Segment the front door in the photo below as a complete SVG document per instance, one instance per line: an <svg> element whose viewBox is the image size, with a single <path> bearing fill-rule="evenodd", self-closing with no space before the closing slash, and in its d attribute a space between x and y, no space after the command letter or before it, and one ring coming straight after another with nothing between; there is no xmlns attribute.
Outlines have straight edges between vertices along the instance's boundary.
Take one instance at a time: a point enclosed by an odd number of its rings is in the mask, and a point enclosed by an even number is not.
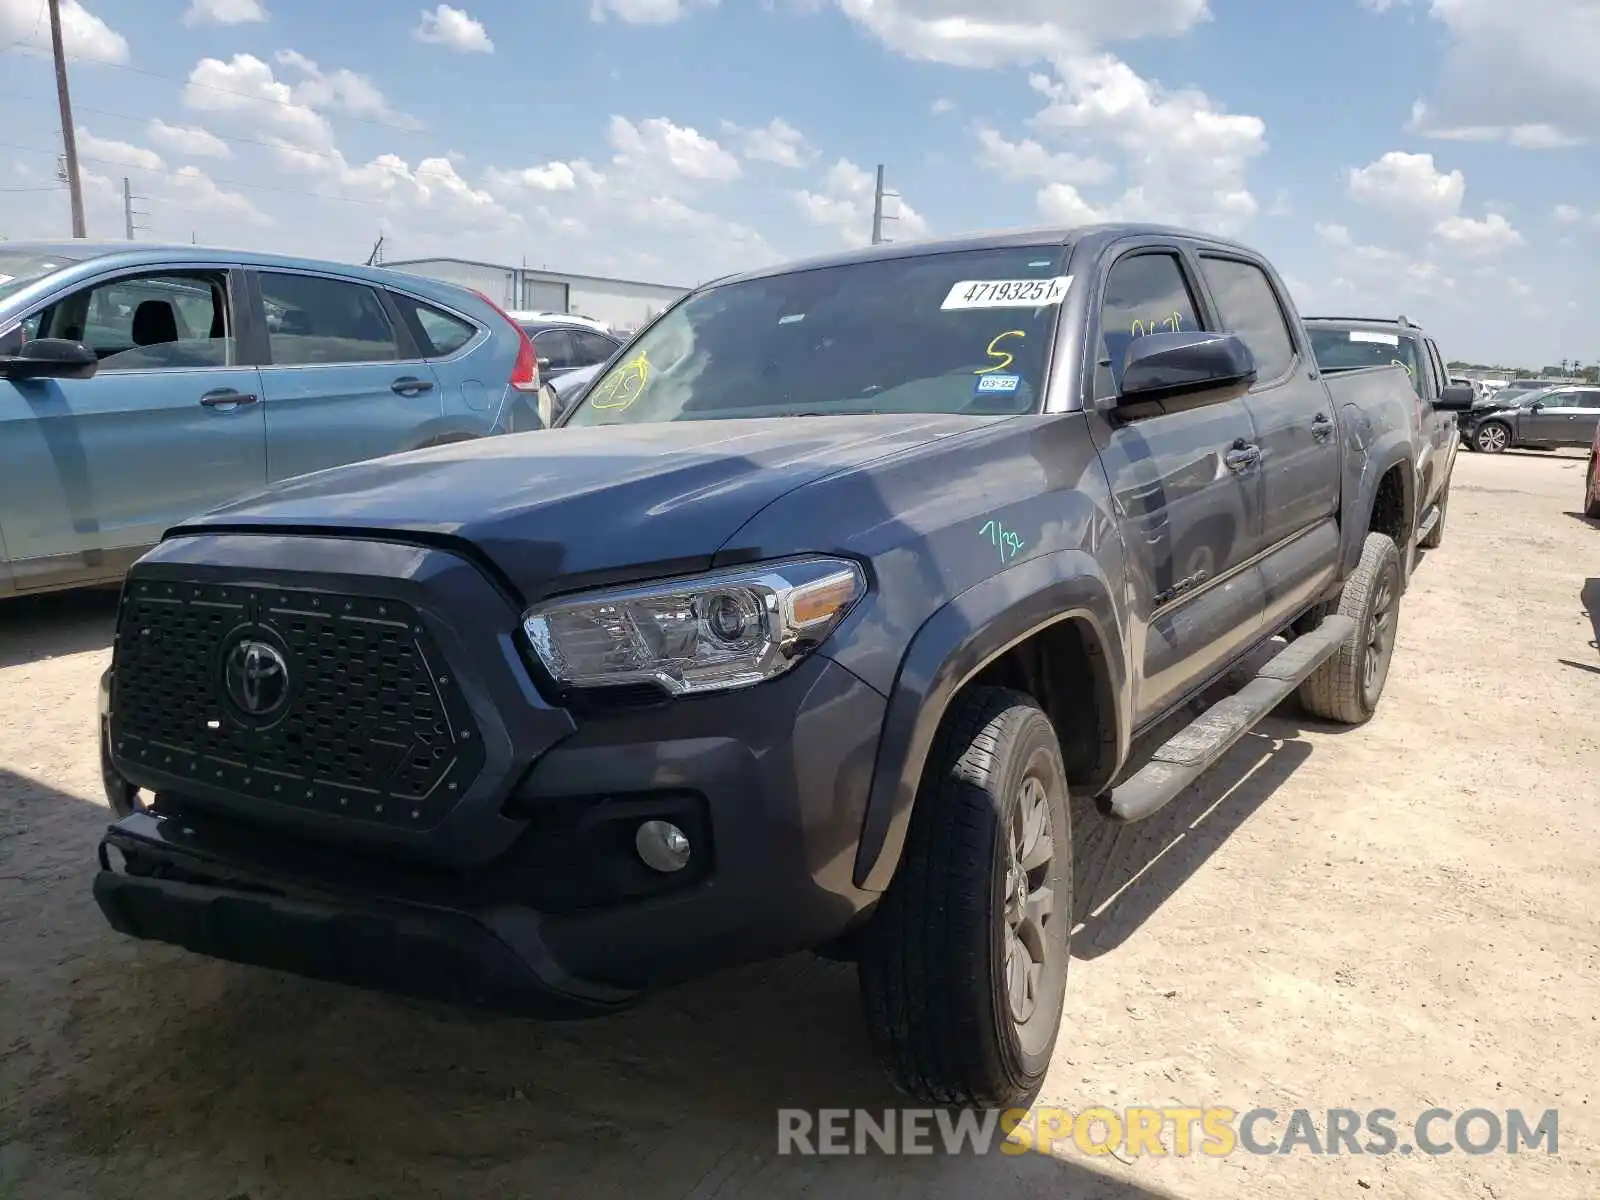
<svg viewBox="0 0 1600 1200"><path fill-rule="evenodd" d="M1250 411L1241 398L1218 403L1183 406L1135 420L1097 419L1093 426L1112 490L1126 552L1131 592L1139 601L1132 651L1142 659L1136 719L1143 724L1179 698L1188 686L1226 665L1258 634L1261 582L1248 563L1260 533L1259 470L1229 453L1256 441ZM1184 260L1171 247L1149 246L1121 255L1108 271L1098 314L1096 400L1100 410L1117 395L1128 346L1150 332L1203 330L1194 284Z"/></svg>
<svg viewBox="0 0 1600 1200"><path fill-rule="evenodd" d="M408 336L398 331L376 289L361 283L318 275L263 270L257 275L269 342L269 362L261 371L266 411L267 467L271 479L276 480L414 448L425 437L424 427L442 413L442 395L431 365L417 356Z"/></svg>
<svg viewBox="0 0 1600 1200"><path fill-rule="evenodd" d="M85 342L101 359L96 375L88 379L0 381L0 509L17 589L115 577L137 552L159 540L165 529L266 483L265 442L260 379L255 367L238 365L233 279L227 270L188 269L121 275L70 293L27 317L14 337L65 337Z"/></svg>

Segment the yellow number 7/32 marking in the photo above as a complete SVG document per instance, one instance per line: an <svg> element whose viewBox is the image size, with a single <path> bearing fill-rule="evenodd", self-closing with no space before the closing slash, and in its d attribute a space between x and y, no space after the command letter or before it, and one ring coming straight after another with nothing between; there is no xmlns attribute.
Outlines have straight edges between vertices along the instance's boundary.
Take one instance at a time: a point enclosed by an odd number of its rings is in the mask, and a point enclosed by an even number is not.
<svg viewBox="0 0 1600 1200"><path fill-rule="evenodd" d="M1012 365L1014 358L1009 352L997 348L997 344L1006 338L1025 338L1026 332L1022 330L1009 330L996 335L988 344L986 353L990 358L1004 360L973 372L978 375L1006 370Z"/></svg>

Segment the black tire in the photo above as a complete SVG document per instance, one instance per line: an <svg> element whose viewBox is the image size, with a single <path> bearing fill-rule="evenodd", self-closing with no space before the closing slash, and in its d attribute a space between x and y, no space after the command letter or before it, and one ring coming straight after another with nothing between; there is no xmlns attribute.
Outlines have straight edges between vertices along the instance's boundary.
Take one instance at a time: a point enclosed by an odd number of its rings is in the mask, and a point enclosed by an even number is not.
<svg viewBox="0 0 1600 1200"><path fill-rule="evenodd" d="M1591 518L1600 518L1600 455L1591 456L1588 467L1583 511L1585 516Z"/></svg>
<svg viewBox="0 0 1600 1200"><path fill-rule="evenodd" d="M1511 445L1512 437L1510 427L1501 421L1485 421L1474 430L1472 441L1476 450L1487 453L1501 453Z"/></svg>
<svg viewBox="0 0 1600 1200"><path fill-rule="evenodd" d="M898 1089L923 1103L991 1107L1016 1106L1036 1091L1043 1079L1059 1032L1070 950L1072 843L1066 776L1054 728L1031 696L1005 689L977 687L954 700L929 756L898 870L859 942L859 976L866 1023L881 1064ZM1015 844L1031 812L1037 836L1049 838L1048 858L1031 869L1015 870ZM1014 1010L1007 968L1037 962L1037 973L1019 969L1016 979L1029 981ZM1012 921L1026 911L1036 914L1036 923Z"/></svg>
<svg viewBox="0 0 1600 1200"><path fill-rule="evenodd" d="M1450 491L1448 480L1438 500L1438 519L1426 537L1418 541L1419 548L1432 550L1439 547L1442 543L1447 516Z"/></svg>
<svg viewBox="0 0 1600 1200"><path fill-rule="evenodd" d="M1393 652L1402 592L1402 555L1391 537L1374 531L1366 535L1359 564L1343 586L1336 612L1354 619L1354 629L1342 646L1301 685L1298 694L1302 707L1313 716L1343 724L1358 725L1371 718L1380 699Z"/></svg>

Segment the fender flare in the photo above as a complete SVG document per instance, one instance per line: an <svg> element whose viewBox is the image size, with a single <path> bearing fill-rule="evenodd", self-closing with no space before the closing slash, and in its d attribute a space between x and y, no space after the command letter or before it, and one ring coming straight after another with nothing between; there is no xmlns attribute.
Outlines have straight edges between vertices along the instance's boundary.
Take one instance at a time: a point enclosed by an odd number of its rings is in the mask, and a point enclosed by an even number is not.
<svg viewBox="0 0 1600 1200"><path fill-rule="evenodd" d="M1356 482L1354 500L1346 511L1342 531L1341 578L1347 577L1358 565L1376 501L1376 495L1381 481L1397 464L1405 468L1401 473L1406 525L1410 530L1408 541L1414 540L1417 506L1416 492L1417 484L1414 450L1409 433L1404 430L1395 430L1373 444L1367 451L1361 474ZM1408 552L1406 544L1399 547L1404 562Z"/></svg>
<svg viewBox="0 0 1600 1200"><path fill-rule="evenodd" d="M1097 642L1101 697L1114 721L1118 764L1126 757L1128 740L1126 659L1111 586L1093 557L1083 550L1062 550L1032 558L999 572L953 598L924 622L906 649L889 696L854 868L854 882L866 891L884 891L897 868L926 760L951 698L984 667L1035 633L1066 620L1083 621Z"/></svg>

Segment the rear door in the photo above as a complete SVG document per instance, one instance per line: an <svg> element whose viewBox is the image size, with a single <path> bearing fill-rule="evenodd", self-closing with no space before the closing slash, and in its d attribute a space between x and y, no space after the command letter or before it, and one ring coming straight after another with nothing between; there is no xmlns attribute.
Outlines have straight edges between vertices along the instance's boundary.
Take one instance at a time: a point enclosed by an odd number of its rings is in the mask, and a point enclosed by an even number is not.
<svg viewBox="0 0 1600 1200"><path fill-rule="evenodd" d="M89 379L0 381L0 512L4 512L6 545L18 589L114 577L138 551L158 541L166 528L266 483L264 422L259 373L239 349L244 275L225 267L184 266L118 272L53 300L25 317L14 337L63 337L84 341L101 359L97 373Z"/></svg>
<svg viewBox="0 0 1600 1200"><path fill-rule="evenodd" d="M1245 398L1260 455L1262 523L1254 552L1259 556L1266 588L1265 617L1269 631L1312 597L1335 571L1340 547L1336 522L1341 490L1341 448L1332 401L1297 316L1280 283L1256 261L1227 252L1204 250L1199 255L1200 270L1222 328L1237 334L1251 350L1257 364L1257 380Z"/></svg>
<svg viewBox="0 0 1600 1200"><path fill-rule="evenodd" d="M263 269L254 273L267 334L267 360L261 371L265 413L268 473L273 480L415 448L441 414L441 393L435 373L378 289L359 281L311 272Z"/></svg>
<svg viewBox="0 0 1600 1200"><path fill-rule="evenodd" d="M1578 389L1578 413L1572 440L1568 444L1584 448L1588 448L1593 442L1600 425L1600 389Z"/></svg>

